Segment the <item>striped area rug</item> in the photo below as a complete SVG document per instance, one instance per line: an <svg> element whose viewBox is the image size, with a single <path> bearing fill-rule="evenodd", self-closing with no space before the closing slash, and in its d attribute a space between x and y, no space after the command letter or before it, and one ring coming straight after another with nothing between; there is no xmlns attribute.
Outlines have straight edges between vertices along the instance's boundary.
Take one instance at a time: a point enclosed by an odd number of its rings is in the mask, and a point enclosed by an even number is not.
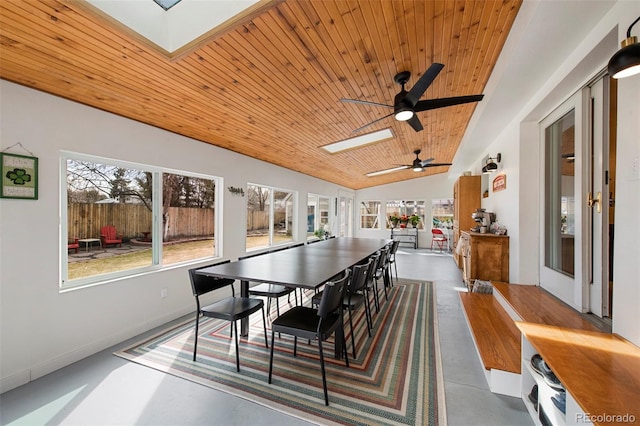
<svg viewBox="0 0 640 426"><path fill-rule="evenodd" d="M319 424L380 425L436 425L445 423L442 385L438 347L434 285L429 282L402 280L391 289L387 302L381 292L381 308L379 314L374 313L374 330L372 338L368 336L363 308L353 314L358 359L353 361L348 321L345 317L345 329L351 368L345 368L344 360L333 359L333 340L325 342L325 357L330 406L325 406L324 401L317 342L299 341L297 358L293 356L293 338L283 335L275 340L273 383L268 385L269 350L265 346L261 315L257 314L251 317L249 338L240 340L241 373L236 373L234 345L229 333L229 323L216 320L201 320L197 362L192 362L193 340L193 319L120 351L116 355L146 366L223 391L310 422ZM289 308L285 296L281 300L281 311ZM268 317L267 322L269 343L271 338Z"/></svg>

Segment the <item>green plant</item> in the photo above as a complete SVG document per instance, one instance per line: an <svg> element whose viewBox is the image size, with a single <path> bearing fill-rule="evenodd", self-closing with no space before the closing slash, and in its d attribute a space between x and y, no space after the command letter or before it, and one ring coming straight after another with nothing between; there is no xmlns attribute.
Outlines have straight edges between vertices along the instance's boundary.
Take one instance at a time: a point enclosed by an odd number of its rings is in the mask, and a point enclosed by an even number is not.
<svg viewBox="0 0 640 426"><path fill-rule="evenodd" d="M415 226L420 222L421 218L416 214L412 214L408 219L411 224Z"/></svg>
<svg viewBox="0 0 640 426"><path fill-rule="evenodd" d="M329 232L323 228L320 228L315 231L314 230L314 235L319 238L323 238L328 237L330 236Z"/></svg>

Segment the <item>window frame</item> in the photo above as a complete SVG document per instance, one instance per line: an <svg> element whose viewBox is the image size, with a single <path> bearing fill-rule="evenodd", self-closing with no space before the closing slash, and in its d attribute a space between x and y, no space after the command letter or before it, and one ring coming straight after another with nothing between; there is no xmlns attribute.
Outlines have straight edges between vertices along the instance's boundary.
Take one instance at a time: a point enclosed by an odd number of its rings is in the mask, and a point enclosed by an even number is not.
<svg viewBox="0 0 640 426"><path fill-rule="evenodd" d="M437 198L431 200L431 229L441 229L443 228L434 225L434 219L437 217L444 217L452 219L447 221L448 225L445 225L445 229L453 229L454 208L453 210L454 201L453 197L445 197L443 198ZM434 210L437 206L441 206L445 204L440 201L447 200L451 207L451 214L437 214Z"/></svg>
<svg viewBox="0 0 640 426"><path fill-rule="evenodd" d="M210 260L221 258L222 254L223 193L224 182L222 177L194 172L175 169L99 156L68 151L60 151L60 158L59 236L60 250L59 288L60 292L104 284L152 272L171 269ZM87 162L130 169L134 169L152 173L152 227L151 231L152 239L152 259L150 265L141 267L69 280L68 275L68 217L67 160ZM162 235L162 176L165 173L173 174L215 181L214 249L212 255L166 265L162 265L162 256L163 240L158 236Z"/></svg>
<svg viewBox="0 0 640 426"><path fill-rule="evenodd" d="M245 252L247 253L284 246L297 242L298 214L298 191L290 189L255 183L253 182L247 182L247 195L249 191L250 186L258 187L269 190L269 199L268 203L269 207L269 233L268 244L265 246L247 248L247 230L245 224ZM293 208L292 215L292 231L291 240L280 243L274 243L275 230L274 223L274 216L275 218L274 208L275 192L285 192L292 195L292 204ZM249 196L247 196L247 201L246 210L248 215L249 207Z"/></svg>
<svg viewBox="0 0 640 426"><path fill-rule="evenodd" d="M380 226L380 216L382 204L382 200L361 200L358 214L359 218L359 223L358 225L360 230L380 230L384 229ZM378 208L376 213L372 213L366 214L363 213L363 208L365 203L377 203ZM363 227L363 219L365 216L374 218L373 223L378 225L375 227Z"/></svg>
<svg viewBox="0 0 640 426"><path fill-rule="evenodd" d="M419 231L423 231L427 230L426 224L427 207L426 200L422 199L401 200L397 200L386 200L385 209L385 222L386 230L392 230L391 223L389 219L391 213L398 213L400 216L405 215L410 216L407 212L407 204L414 204L414 210L419 211L419 204L422 208L422 214L420 214L420 221L416 229ZM389 213L390 206L396 210L390 213Z"/></svg>

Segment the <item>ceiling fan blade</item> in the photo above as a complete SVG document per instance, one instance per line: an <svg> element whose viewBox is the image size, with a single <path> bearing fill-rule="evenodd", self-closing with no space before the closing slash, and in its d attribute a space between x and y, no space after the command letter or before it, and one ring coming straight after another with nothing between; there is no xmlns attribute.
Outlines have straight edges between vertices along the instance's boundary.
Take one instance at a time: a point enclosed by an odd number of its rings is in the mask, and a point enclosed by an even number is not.
<svg viewBox="0 0 640 426"><path fill-rule="evenodd" d="M405 98L409 103L412 107L416 105L418 101L440 72L444 67L444 65L439 63L433 63L429 68L420 78L408 93Z"/></svg>
<svg viewBox="0 0 640 426"><path fill-rule="evenodd" d="M374 102L365 101L354 99L345 98L341 98L340 101L346 103L354 103L367 105L374 106L380 106L389 108L393 108L393 106Z"/></svg>
<svg viewBox="0 0 640 426"><path fill-rule="evenodd" d="M423 166L424 167L433 167L446 166L450 166L453 164L451 163L430 163Z"/></svg>
<svg viewBox="0 0 640 426"><path fill-rule="evenodd" d="M481 94L482 95L474 95L444 98L432 99L419 101L414 108L414 112L426 111L429 110L461 104L481 101L485 95Z"/></svg>
<svg viewBox="0 0 640 426"><path fill-rule="evenodd" d="M421 166L424 167L429 164L435 160L432 156L431 158L426 159L421 161Z"/></svg>
<svg viewBox="0 0 640 426"><path fill-rule="evenodd" d="M417 116L417 115L414 114L410 119L406 121L416 132L422 131L423 127L420 121Z"/></svg>
<svg viewBox="0 0 640 426"><path fill-rule="evenodd" d="M386 115L367 124L352 131L352 133L356 133L362 130L363 129L368 127L380 121L393 115L394 114L393 112L391 113Z"/></svg>

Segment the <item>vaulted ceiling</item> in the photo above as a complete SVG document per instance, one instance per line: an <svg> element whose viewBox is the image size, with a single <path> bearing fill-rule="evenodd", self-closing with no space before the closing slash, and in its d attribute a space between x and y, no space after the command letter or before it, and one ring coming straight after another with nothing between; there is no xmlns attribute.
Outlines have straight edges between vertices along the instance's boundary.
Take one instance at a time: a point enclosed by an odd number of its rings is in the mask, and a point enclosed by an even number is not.
<svg viewBox="0 0 640 426"><path fill-rule="evenodd" d="M388 117L358 132L352 131L393 111L383 107L340 102L341 97L391 105L401 87L393 81L398 71L411 71L408 90L435 61L445 66L421 99L482 94L520 7L521 0L454 1L408 0L266 0L176 52L166 52L82 0L12 0L0 2L0 78L18 83L341 185L356 189L446 172L448 167L431 167L420 173L407 170L367 178L367 173L413 162L415 149L422 149L421 159L432 157L438 162L452 162L476 104L472 103L416 113L425 130L416 133L408 124ZM394 138L332 155L320 147L331 143L389 127Z"/></svg>

